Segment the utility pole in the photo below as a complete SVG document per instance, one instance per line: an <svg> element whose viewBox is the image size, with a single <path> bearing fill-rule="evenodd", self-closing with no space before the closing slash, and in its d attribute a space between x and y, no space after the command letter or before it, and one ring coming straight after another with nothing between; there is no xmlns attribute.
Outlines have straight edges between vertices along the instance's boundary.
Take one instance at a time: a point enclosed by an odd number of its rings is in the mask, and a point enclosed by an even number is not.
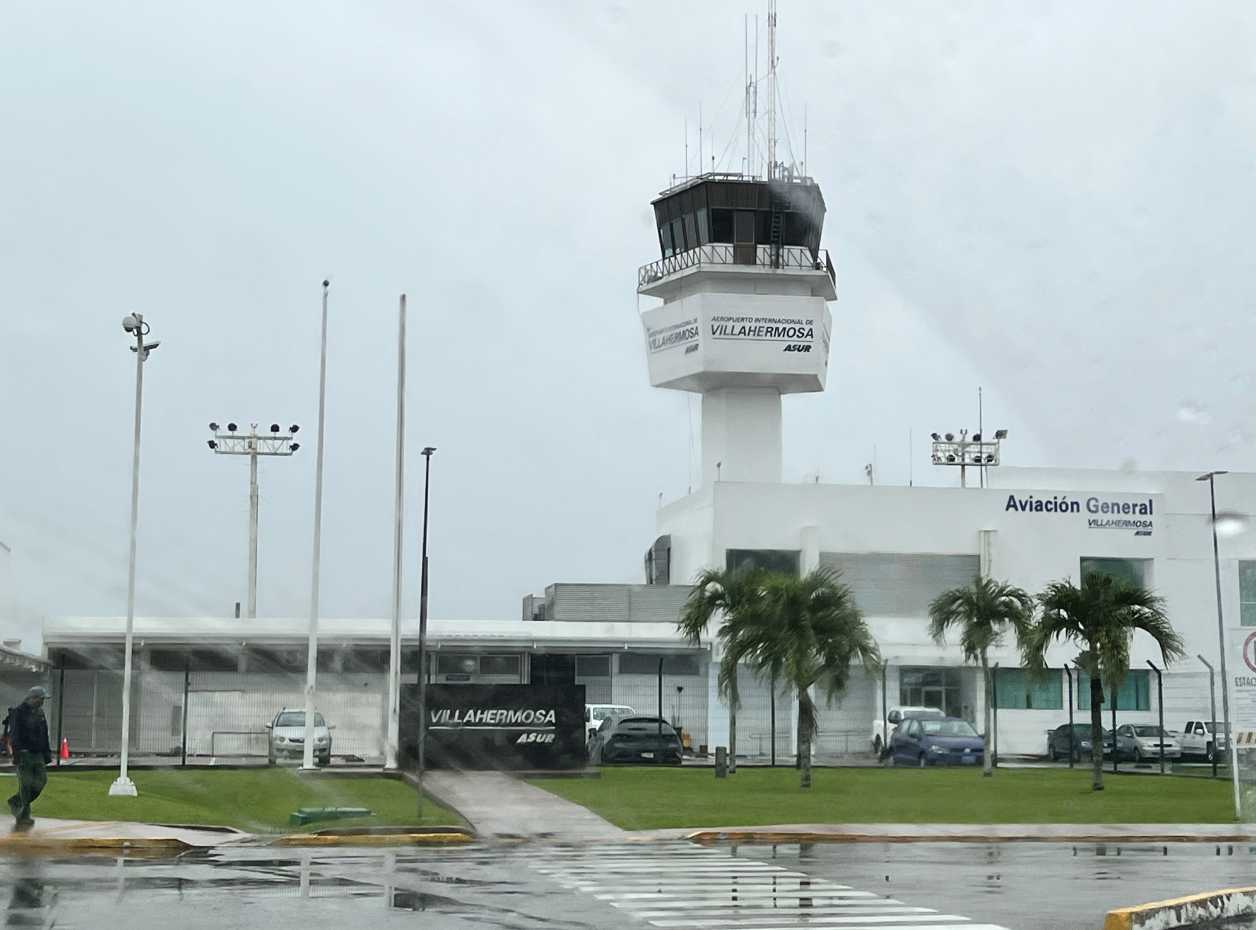
<svg viewBox="0 0 1256 930"><path fill-rule="evenodd" d="M322 301L319 382L319 404L317 440L311 587L304 713L304 740L302 769L314 770L314 729L319 613L321 546L325 418L328 302L329 280L323 280Z"/></svg>
<svg viewBox="0 0 1256 930"><path fill-rule="evenodd" d="M399 301L397 399L394 507L394 551L392 605L392 622L390 631L387 723L385 737L385 769L398 768L401 664L401 637L400 632L402 587L404 456L406 339L406 294L401 294Z"/></svg>
<svg viewBox="0 0 1256 930"><path fill-rule="evenodd" d="M129 548L127 610L124 644L124 662L121 729L121 750L119 774L108 790L108 795L136 797L138 793L135 785L128 775L131 683L135 600L140 451L143 377L143 366L151 351L159 346L158 340L147 344L143 339L151 330L141 314L133 313L123 318L122 325L125 332L135 337L135 345L130 348L136 355L136 379Z"/></svg>
<svg viewBox="0 0 1256 930"><path fill-rule="evenodd" d="M428 612L428 564L427 545L431 455L437 450L430 446L424 448L421 453L425 459L424 495L421 550L420 607L418 654L419 665L418 672L418 703L419 723L417 752L418 756L418 813L422 815L423 795L423 781L426 759L425 753L427 664L426 639Z"/></svg>
<svg viewBox="0 0 1256 930"><path fill-rule="evenodd" d="M257 568L259 507L258 456L290 456L301 447L293 438L300 428L293 423L284 435L278 423L270 424L270 435L257 433L258 423L251 424L250 434L239 434L237 424L229 421L224 432L216 422L211 422L208 427L214 435L207 443L210 450L219 455L248 455L250 463L250 493L247 617L251 619L257 616Z"/></svg>

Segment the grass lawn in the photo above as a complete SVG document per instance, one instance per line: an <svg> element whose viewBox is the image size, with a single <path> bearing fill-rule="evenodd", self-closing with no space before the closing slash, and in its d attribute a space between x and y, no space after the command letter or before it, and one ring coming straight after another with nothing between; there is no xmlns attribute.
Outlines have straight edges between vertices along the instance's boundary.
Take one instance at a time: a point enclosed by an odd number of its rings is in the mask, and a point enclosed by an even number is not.
<svg viewBox="0 0 1256 930"><path fill-rule="evenodd" d="M231 826L251 832L271 833L339 827L461 823L459 816L429 800L425 805L422 821L416 815L416 792L403 781L378 777L299 776L294 768L238 770L133 770L129 773L138 788L139 798L110 798L106 791L116 776L116 771L49 771L48 786L32 808L35 817ZM374 817L346 820L322 821L304 828L289 828L287 817L299 807L361 806L374 810ZM17 789L14 777L0 778L0 787L6 797Z"/></svg>
<svg viewBox="0 0 1256 930"><path fill-rule="evenodd" d="M1104 792L1091 792L1088 770L999 769L990 780L968 769L815 769L812 790L802 791L795 770L741 767L735 776L718 781L710 768L659 769L643 768L603 768L601 779L540 779L533 784L587 807L623 829L738 826L802 823L1233 823L1231 792L1229 782L1167 776L1104 776Z"/></svg>

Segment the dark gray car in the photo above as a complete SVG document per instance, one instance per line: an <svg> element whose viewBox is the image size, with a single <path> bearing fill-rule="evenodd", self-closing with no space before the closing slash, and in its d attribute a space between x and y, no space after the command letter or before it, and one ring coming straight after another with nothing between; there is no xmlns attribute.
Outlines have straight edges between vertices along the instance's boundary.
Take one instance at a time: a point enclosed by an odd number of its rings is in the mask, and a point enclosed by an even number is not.
<svg viewBox="0 0 1256 930"><path fill-rule="evenodd" d="M633 716L619 719L607 718L589 744L589 761L593 764L619 763L680 764L683 757L683 749L679 735L669 723L656 717Z"/></svg>

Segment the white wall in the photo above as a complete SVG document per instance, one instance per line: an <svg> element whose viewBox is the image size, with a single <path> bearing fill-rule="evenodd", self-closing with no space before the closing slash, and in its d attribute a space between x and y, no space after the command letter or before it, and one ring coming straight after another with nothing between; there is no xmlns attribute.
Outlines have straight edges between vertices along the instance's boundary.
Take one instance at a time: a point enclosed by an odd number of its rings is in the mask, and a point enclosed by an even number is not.
<svg viewBox="0 0 1256 930"><path fill-rule="evenodd" d="M1036 592L1055 579L1079 579L1081 557L1151 559L1151 586L1165 599L1167 611L1186 646L1187 656L1165 674L1166 727L1177 729L1192 716L1207 714L1207 678L1197 653L1217 665L1218 652L1211 527L1207 486L1190 474L1008 469L990 469L992 487L981 489L721 482L661 509L658 532L672 535L674 582L687 582L705 566L723 567L725 549L792 549L806 552L980 554L981 531L990 531L990 574ZM926 618L874 617L867 617L884 655L894 664L957 665L963 661L956 646L936 646L926 635ZM1000 711L1002 753L1043 752L1046 730L1067 720L1067 707L1057 711ZM1256 558L1256 529L1220 539L1223 604L1227 628L1239 625L1238 560ZM1130 529L1092 528L1086 502L1090 496L1117 502L1152 502L1152 534L1139 536ZM1256 511L1256 475L1226 475L1217 479L1218 511ZM1082 504L1080 513L1009 510L1008 499L1032 497L1044 500L1064 497ZM1131 668L1145 669L1147 660L1164 665L1151 638L1139 633L1131 649ZM1009 643L990 656L1007 668L1020 666L1014 644ZM1053 648L1047 658L1056 668L1075 658L1077 649L1070 645ZM1118 721L1155 722L1154 674L1151 711L1118 713ZM727 732L720 710L712 705L711 732ZM897 703L897 682L890 686L890 705Z"/></svg>

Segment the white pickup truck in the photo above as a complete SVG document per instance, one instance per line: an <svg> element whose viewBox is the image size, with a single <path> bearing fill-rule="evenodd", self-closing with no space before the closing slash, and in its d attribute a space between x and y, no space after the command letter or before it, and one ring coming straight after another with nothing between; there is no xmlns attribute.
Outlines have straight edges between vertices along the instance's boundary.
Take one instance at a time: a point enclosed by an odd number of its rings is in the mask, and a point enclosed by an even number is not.
<svg viewBox="0 0 1256 930"><path fill-rule="evenodd" d="M1229 748L1227 734L1222 732L1224 725L1216 722L1201 720L1189 720L1181 732L1179 739L1183 755L1203 756L1210 762L1217 758L1219 752L1223 757Z"/></svg>

